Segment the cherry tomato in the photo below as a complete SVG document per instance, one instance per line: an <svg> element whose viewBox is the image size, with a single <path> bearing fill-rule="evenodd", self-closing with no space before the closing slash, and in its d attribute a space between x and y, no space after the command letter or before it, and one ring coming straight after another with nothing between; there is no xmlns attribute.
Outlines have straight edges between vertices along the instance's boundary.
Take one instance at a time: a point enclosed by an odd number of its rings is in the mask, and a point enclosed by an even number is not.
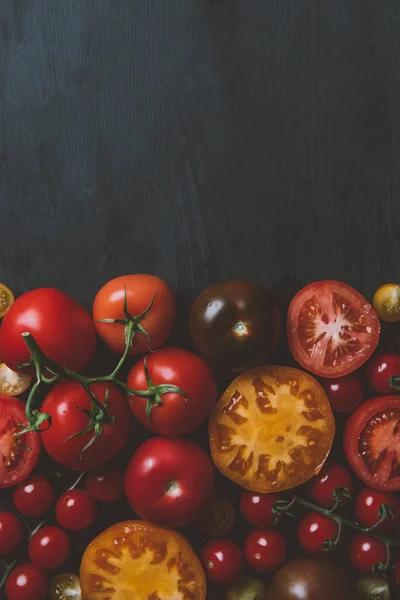
<svg viewBox="0 0 400 600"><path fill-rule="evenodd" d="M198 351L207 361L225 369L233 371L242 371L260 364L268 357L278 340L280 332L280 316L267 290L257 284L247 281L230 281L211 286L203 291L193 304L190 315L189 325L191 336Z"/></svg>
<svg viewBox="0 0 400 600"><path fill-rule="evenodd" d="M177 348L164 348L146 357L148 371L153 385L167 384L177 386L186 393L186 398L178 393L167 393L162 395L158 404L156 398L153 404L148 399L135 396L129 396L130 407L133 414L143 426L161 435L169 437L179 437L193 432L208 416L217 399L218 394L216 382L212 372L208 366L202 359L190 352ZM140 390L147 390L148 386L144 366L144 358L133 367L128 377L127 383L130 388ZM149 418L146 413L147 404L152 407Z"/></svg>
<svg viewBox="0 0 400 600"><path fill-rule="evenodd" d="M5 556L14 552L21 544L23 536L23 530L21 522L17 516L10 512L2 511L0 514L0 556Z"/></svg>
<svg viewBox="0 0 400 600"><path fill-rule="evenodd" d="M100 502L114 502L120 499L124 494L124 474L121 468L116 465L107 464L90 471L87 473L85 481L85 485L88 492L94 499Z"/></svg>
<svg viewBox="0 0 400 600"><path fill-rule="evenodd" d="M77 433L86 429L90 422L90 418L86 412L92 410L92 401L90 396L78 382L70 381L54 386L46 397L41 407L41 411L49 414L51 418L51 427L42 431L42 439L47 453L57 462L73 470L82 470L99 466L115 456L122 449L128 438L130 427L130 412L125 399L118 389L114 385L103 383L95 383L90 386L91 390L101 404L107 404L107 416L116 418L114 422L104 424L101 433L92 446L84 450L87 445L92 439L95 433L94 429L72 438Z"/></svg>
<svg viewBox="0 0 400 600"><path fill-rule="evenodd" d="M209 428L211 454L216 467L227 477L242 487L262 493L277 492L300 485L319 472L331 449L335 431L335 421L327 398L321 387L313 377L301 371L287 367L266 366L247 371L234 380L217 403L210 417Z"/></svg>
<svg viewBox="0 0 400 600"><path fill-rule="evenodd" d="M201 552L201 558L205 571L207 579L212 583L216 585L228 586L233 584L240 576L243 570L244 564L243 553L237 544L229 540L223 539L217 539L211 541L205 546Z"/></svg>
<svg viewBox="0 0 400 600"><path fill-rule="evenodd" d="M13 501L15 506L19 512L26 516L39 517L43 516L51 507L54 501L55 496L53 488L49 481L40 475L32 475L14 489L13 496Z"/></svg>
<svg viewBox="0 0 400 600"><path fill-rule="evenodd" d="M170 527L179 527L196 520L211 500L214 490L214 474L212 464L208 456L200 446L186 439L175 440L159 437L155 437L146 441L136 450L126 470L125 483L125 491L127 498L133 509L141 518L162 525L166 525Z"/></svg>
<svg viewBox="0 0 400 600"><path fill-rule="evenodd" d="M384 575L363 573L357 580L357 600L390 600L391 596L388 579Z"/></svg>
<svg viewBox="0 0 400 600"><path fill-rule="evenodd" d="M257 527L271 527L276 524L276 516L273 512L274 504L281 499L281 495L277 493L263 494L255 492L243 491L241 495L240 504L240 508L243 515L249 522Z"/></svg>
<svg viewBox="0 0 400 600"><path fill-rule="evenodd" d="M392 494L367 487L364 487L359 493L356 499L354 508L357 520L365 527L372 527L382 518L379 514L380 506L384 504L389 506L394 517L389 517L377 527L375 529L376 532L387 533L393 528L399 517L400 513L400 504L396 497Z"/></svg>
<svg viewBox="0 0 400 600"><path fill-rule="evenodd" d="M395 394L395 389L388 384L389 380L392 376L400 375L400 355L393 353L378 353L369 361L367 369L367 377L370 387L379 394Z"/></svg>
<svg viewBox="0 0 400 600"><path fill-rule="evenodd" d="M321 377L335 378L347 375L357 369L371 356L379 341L380 323L372 307L361 294L346 284L335 281L323 281L310 284L298 292L290 304L287 321L287 332L290 349L296 361L304 368Z"/></svg>
<svg viewBox="0 0 400 600"><path fill-rule="evenodd" d="M107 587L113 589L111 593L115 598L150 599L162 598L169 599L178 598L194 600L206 600L206 586L205 575L200 562L188 541L176 532L168 529L163 529L144 521L130 521L116 524L99 535L87 548L81 564L80 574L83 598L90 600L105 597L102 578L99 581L99 572L106 573ZM116 553L118 557L118 568L115 568L115 557Z"/></svg>
<svg viewBox="0 0 400 600"><path fill-rule="evenodd" d="M31 385L32 379L30 375L20 373L13 371L4 363L0 363L0 394L11 396L18 396L25 392Z"/></svg>
<svg viewBox="0 0 400 600"><path fill-rule="evenodd" d="M16 485L25 479L32 472L38 461L41 449L40 436L39 432L29 432L16 439L16 435L28 422L25 415L25 405L19 400L0 394L0 488L6 488Z"/></svg>
<svg viewBox="0 0 400 600"><path fill-rule="evenodd" d="M368 572L372 571L373 567L379 563L385 564L387 560L387 550L384 543L366 534L358 534L350 542L348 552L349 556L349 560L354 569L361 572Z"/></svg>
<svg viewBox="0 0 400 600"><path fill-rule="evenodd" d="M331 508L335 505L334 491L340 488L346 488L347 493L352 494L353 490L353 479L349 471L343 466L332 461L327 461L320 472L314 478L310 480L310 484L311 494L314 501L321 506L327 508ZM346 496L342 495L343 502L349 500Z"/></svg>
<svg viewBox="0 0 400 600"><path fill-rule="evenodd" d="M349 413L356 409L364 400L364 393L363 386L359 378L356 374L352 373L352 374L342 377L334 379L325 379L320 382L326 393L334 413L341 414Z"/></svg>
<svg viewBox="0 0 400 600"><path fill-rule="evenodd" d="M70 542L68 537L64 530L58 527L52 526L47 526L40 529L33 535L29 542L28 549L29 558L36 568L46 571L56 569L60 567L68 558L70 551Z"/></svg>
<svg viewBox="0 0 400 600"><path fill-rule="evenodd" d="M374 295L373 304L374 308L380 319L386 322L396 322L400 321L400 285L391 283L381 286Z"/></svg>
<svg viewBox="0 0 400 600"><path fill-rule="evenodd" d="M338 524L332 519L318 512L310 512L303 516L299 523L298 532L298 537L301 545L309 554L322 555L328 549L327 544L336 540L339 530ZM342 543L343 538L341 535L340 544Z"/></svg>
<svg viewBox="0 0 400 600"><path fill-rule="evenodd" d="M384 491L393 491L400 490L400 429L398 425L400 417L400 396L382 396L364 402L349 418L346 425L344 437L344 448L348 461L358 477L366 484L374 488Z"/></svg>
<svg viewBox="0 0 400 600"><path fill-rule="evenodd" d="M97 510L95 502L89 494L82 490L78 489L74 489L66 492L60 496L56 504L55 513L58 523L64 528L68 530L81 530L90 526L96 518Z"/></svg>
<svg viewBox="0 0 400 600"><path fill-rule="evenodd" d="M247 577L242 579L237 583L229 588L227 591L227 595L226 600L266 600L266 587L263 582L258 579L251 577Z"/></svg>
<svg viewBox="0 0 400 600"><path fill-rule="evenodd" d="M50 585L50 600L82 600L81 588L79 579L76 574L68 573L63 573L54 577Z"/></svg>
<svg viewBox="0 0 400 600"><path fill-rule="evenodd" d="M284 536L279 531L272 529L259 529L250 533L245 542L244 551L246 559L249 565L258 572L271 573L277 570L285 561L287 553L287 545Z"/></svg>
<svg viewBox="0 0 400 600"><path fill-rule="evenodd" d="M127 309L131 317L137 317L147 310L154 298L154 302L148 313L139 321L130 354L146 354L150 349L155 350L165 344L174 323L176 309L174 296L172 292L164 281L153 275L134 274L115 278L104 285L97 294L93 306L93 316L98 333L109 347L115 352L122 355L125 349L125 325L118 323L105 323L100 321L107 319L125 319L124 310L124 299L126 293ZM143 328L147 332L149 339L143 332Z"/></svg>
<svg viewBox="0 0 400 600"><path fill-rule="evenodd" d="M47 600L48 584L48 580L46 574L41 570L31 564L24 564L16 567L10 574L7 579L5 586L5 591L7 600Z"/></svg>
<svg viewBox="0 0 400 600"><path fill-rule="evenodd" d="M200 517L197 523L198 529L211 537L219 537L227 535L234 525L236 517L236 512L232 504L228 500L221 498L215 498Z"/></svg>
<svg viewBox="0 0 400 600"><path fill-rule="evenodd" d="M4 317L4 316L14 302L15 298L13 292L5 285L0 283L0 318Z"/></svg>
<svg viewBox="0 0 400 600"><path fill-rule="evenodd" d="M32 334L46 356L58 363L74 371L82 371L92 359L95 351L96 341L96 332L92 319L85 309L69 296L59 290L51 288L40 288L24 294L17 299L4 317L0 331L0 354L3 361L13 370L18 370L17 365L29 363L30 353L21 334L28 332Z"/></svg>

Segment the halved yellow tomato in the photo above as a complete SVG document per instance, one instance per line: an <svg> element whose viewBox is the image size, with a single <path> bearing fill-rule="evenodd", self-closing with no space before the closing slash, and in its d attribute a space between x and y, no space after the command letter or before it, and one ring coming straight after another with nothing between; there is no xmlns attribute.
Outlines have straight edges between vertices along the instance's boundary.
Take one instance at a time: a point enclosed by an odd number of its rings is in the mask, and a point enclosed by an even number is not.
<svg viewBox="0 0 400 600"><path fill-rule="evenodd" d="M211 454L216 467L229 479L249 490L265 493L293 488L305 482L319 472L331 449L335 432L335 422L327 396L317 381L310 375L297 369L279 366L266 366L247 371L235 379L221 397L210 416L209 427Z"/></svg>
<svg viewBox="0 0 400 600"><path fill-rule="evenodd" d="M82 592L85 600L135 600L139 599L154 600L205 600L206 594L205 574L200 562L188 541L173 530L164 529L143 521L129 521L116 524L95 538L85 551L82 561L80 575Z"/></svg>
<svg viewBox="0 0 400 600"><path fill-rule="evenodd" d="M396 322L400 321L400 284L389 283L382 286L375 293L373 300L373 306L379 318L386 322Z"/></svg>
<svg viewBox="0 0 400 600"><path fill-rule="evenodd" d="M10 396L18 396L24 392L30 387L32 380L30 375L18 373L12 370L4 363L0 363L0 393Z"/></svg>
<svg viewBox="0 0 400 600"><path fill-rule="evenodd" d="M0 284L0 318L4 317L5 314L13 303L15 298L13 293L8 287L1 283Z"/></svg>
<svg viewBox="0 0 400 600"><path fill-rule="evenodd" d="M51 583L49 593L51 600L82 600L81 589L79 579L76 574L68 573L63 573L54 577Z"/></svg>

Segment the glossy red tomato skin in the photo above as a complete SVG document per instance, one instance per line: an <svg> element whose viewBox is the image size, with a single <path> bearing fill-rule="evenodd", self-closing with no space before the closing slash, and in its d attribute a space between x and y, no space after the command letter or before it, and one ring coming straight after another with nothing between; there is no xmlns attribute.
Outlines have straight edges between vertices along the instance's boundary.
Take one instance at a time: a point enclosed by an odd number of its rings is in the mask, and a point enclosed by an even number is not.
<svg viewBox="0 0 400 600"><path fill-rule="evenodd" d="M372 357L367 366L367 379L370 387L376 392L383 395L395 393L395 389L388 384L390 377L400 375L400 355L393 353L379 353Z"/></svg>
<svg viewBox="0 0 400 600"><path fill-rule="evenodd" d="M377 563L385 564L387 559L387 550L384 543L366 534L358 534L350 542L348 550L349 560L354 569L360 572L370 572Z"/></svg>
<svg viewBox="0 0 400 600"><path fill-rule="evenodd" d="M346 468L339 464L329 460L323 467L321 471L310 482L310 487L312 498L316 503L325 508L331 508L334 506L335 502L333 495L334 490L340 488L346 488L351 495L354 485L352 475Z"/></svg>
<svg viewBox="0 0 400 600"><path fill-rule="evenodd" d="M44 571L54 570L60 567L67 559L69 555L71 547L69 539L64 530L55 526L42 527L42 528L33 535L29 542L28 549L29 558L34 566Z"/></svg>
<svg viewBox="0 0 400 600"><path fill-rule="evenodd" d="M54 489L47 479L39 475L32 475L13 490L13 501L15 506L19 512L26 516L40 517L49 511L54 501L55 497Z"/></svg>
<svg viewBox="0 0 400 600"><path fill-rule="evenodd" d="M197 429L210 413L217 400L218 395L217 384L211 369L201 358L190 352L177 348L165 348L147 356L147 366L153 385L164 384L176 385L186 393L187 398L177 393L167 393L162 396L162 404L152 408L150 422L146 415L146 409L147 399L136 396L129 396L130 407L133 414L142 425L154 432L167 437L178 437L187 435ZM130 388L140 390L148 390L143 358L133 368L128 377L127 383Z"/></svg>
<svg viewBox="0 0 400 600"><path fill-rule="evenodd" d="M40 411L51 415L51 427L47 429L43 428L41 435L46 452L57 462L73 470L83 470L101 465L118 454L126 442L129 434L131 416L126 400L116 387L110 384L102 383L91 384L91 390L103 405L105 401L107 389L109 393L107 415L115 417L115 422L104 425L102 433L95 443L82 454L83 449L93 437L93 431L85 433L67 441L63 441L87 427L90 419L81 409L90 410L92 402L90 397L79 383L72 381L55 385L45 398Z"/></svg>
<svg viewBox="0 0 400 600"><path fill-rule="evenodd" d="M60 496L56 504L55 513L57 521L64 529L76 531L84 529L90 526L96 518L97 510L96 504L91 496L85 491L79 489L75 489L66 492Z"/></svg>
<svg viewBox="0 0 400 600"><path fill-rule="evenodd" d="M98 321L105 319L124 319L124 296L126 291L128 313L134 317L139 315L147 309L155 295L154 303L148 314L140 321L140 325L147 331L150 337L150 350L156 350L166 343L175 319L176 307L175 297L170 289L164 281L156 276L144 274L132 274L113 279L104 285L97 294L93 306L93 316L98 334L113 351L119 354L123 353L125 349L124 325L116 323L102 323ZM143 354L149 352L149 343L147 337L140 333L136 333L133 345L130 354Z"/></svg>
<svg viewBox="0 0 400 600"><path fill-rule="evenodd" d="M86 491L97 501L109 503L119 500L124 494L124 474L121 468L114 464L107 464L90 471L88 473L85 480Z"/></svg>
<svg viewBox="0 0 400 600"><path fill-rule="evenodd" d="M20 443L16 445L15 434L22 430L20 425L27 425L28 423L25 413L25 406L23 402L15 398L0 394L0 458L0 488L7 488L18 484L28 477L38 462L41 450L41 445L40 434L37 432L30 432L20 437Z"/></svg>
<svg viewBox="0 0 400 600"><path fill-rule="evenodd" d="M271 527L276 524L276 516L273 512L274 504L281 499L281 495L278 493L274 493L264 494L245 490L242 492L240 502L240 507L242 514L248 522L255 526L260 528Z"/></svg>
<svg viewBox="0 0 400 600"><path fill-rule="evenodd" d="M381 518L378 513L380 506L384 504L389 506L393 514L393 518L389 518L373 530L377 533L388 533L397 524L400 514L400 504L395 495L366 487L361 489L354 503L355 516L362 526L367 527L373 527Z"/></svg>
<svg viewBox="0 0 400 600"><path fill-rule="evenodd" d="M201 558L208 581L216 585L223 586L231 586L241 576L244 565L244 561L243 552L237 544L229 540L223 539L216 539L211 541L205 546L201 552Z"/></svg>
<svg viewBox="0 0 400 600"><path fill-rule="evenodd" d="M161 525L172 527L179 527L196 520L212 498L214 490L214 475L213 468L210 458L200 446L186 439L170 439L159 437L154 437L143 443L135 452L127 468L125 478L125 494L134 511L143 519Z"/></svg>
<svg viewBox="0 0 400 600"><path fill-rule="evenodd" d="M48 584L48 580L46 575L42 570L38 569L32 564L24 564L18 566L12 571L7 579L5 586L5 591L7 600L47 600Z"/></svg>
<svg viewBox="0 0 400 600"><path fill-rule="evenodd" d="M96 344L96 332L94 324L88 312L72 298L59 290L52 288L40 288L24 294L17 299L4 317L0 331L0 355L9 368L17 370L17 365L29 362L30 353L20 334L27 332L31 333L45 354L57 363L77 372L84 370L94 356Z"/></svg>
<svg viewBox="0 0 400 600"><path fill-rule="evenodd" d="M363 386L357 374L352 373L346 376L334 379L334 378L321 380L321 384L324 389L332 408L333 412L336 414L345 414L350 413L354 410L364 401L365 397Z"/></svg>
<svg viewBox="0 0 400 600"><path fill-rule="evenodd" d="M0 556L6 556L13 553L21 544L23 537L23 528L20 520L14 513L3 511L0 514Z"/></svg>
<svg viewBox="0 0 400 600"><path fill-rule="evenodd" d="M338 534L338 525L335 521L320 513L316 512L310 512L303 516L299 523L298 532L298 536L300 543L304 550L310 554L317 555L322 555L325 553L324 542L327 540L335 541Z"/></svg>
<svg viewBox="0 0 400 600"><path fill-rule="evenodd" d="M285 561L287 553L287 543L282 533L274 529L257 529L250 533L245 542L244 551L246 560L250 567L259 572L264 573L271 573L277 570Z"/></svg>

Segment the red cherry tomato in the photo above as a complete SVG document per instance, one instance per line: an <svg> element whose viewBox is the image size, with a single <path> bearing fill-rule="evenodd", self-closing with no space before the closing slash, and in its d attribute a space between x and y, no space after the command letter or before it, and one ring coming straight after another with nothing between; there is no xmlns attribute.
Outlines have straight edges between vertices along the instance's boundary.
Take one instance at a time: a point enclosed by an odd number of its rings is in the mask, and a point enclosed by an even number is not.
<svg viewBox="0 0 400 600"><path fill-rule="evenodd" d="M97 509L94 501L90 495L83 490L75 489L64 493L57 502L55 510L56 519L61 526L68 530L81 530L90 526L96 518Z"/></svg>
<svg viewBox="0 0 400 600"><path fill-rule="evenodd" d="M214 475L213 468L210 458L200 446L186 439L170 439L159 437L153 437L141 445L134 454L126 470L125 483L125 491L127 498L133 509L142 519L161 525L172 527L179 527L196 520L211 500L214 490Z"/></svg>
<svg viewBox="0 0 400 600"><path fill-rule="evenodd" d="M237 544L229 540L221 539L216 539L208 543L201 552L201 558L205 571L208 580L215 585L228 586L233 584L240 576L243 570L244 564L243 553Z"/></svg>
<svg viewBox="0 0 400 600"><path fill-rule="evenodd" d="M73 299L66 294L56 289L50 288L40 288L24 294L17 299L5 315L0 331L0 353L2 360L13 370L18 370L17 366L28 363L30 358L30 353L21 334L27 332L32 334L46 356L69 369L80 372L87 366L94 356L96 341L96 332L94 324L88 312Z"/></svg>
<svg viewBox="0 0 400 600"><path fill-rule="evenodd" d="M321 377L335 378L345 376L359 368L371 355L378 344L380 331L380 322L372 307L362 295L346 284L335 281L323 281L310 284L298 292L290 304L287 321L287 330L289 346L295 359L304 368Z"/></svg>
<svg viewBox="0 0 400 600"><path fill-rule="evenodd" d="M345 488L351 495L353 491L353 479L349 471L343 466L332 461L328 461L323 467L321 471L310 482L311 495L314 501L318 504L326 508L331 508L335 505L334 494L334 490L341 488ZM344 502L348 499L344 496L342 496Z"/></svg>
<svg viewBox="0 0 400 600"><path fill-rule="evenodd" d="M284 537L279 531L272 529L259 529L250 533L245 542L244 550L246 559L249 565L258 572L269 573L276 571L285 561L287 553L287 545Z"/></svg>
<svg viewBox="0 0 400 600"><path fill-rule="evenodd" d="M392 376L400 375L400 355L393 353L377 353L369 362L367 368L367 377L370 387L379 394L395 394L395 389L388 384L389 380Z"/></svg>
<svg viewBox="0 0 400 600"><path fill-rule="evenodd" d="M332 519L318 512L310 512L303 516L299 523L298 532L298 537L301 545L308 553L316 555L322 555L329 548L325 546L327 545L330 539L333 543L336 539L339 531L339 525ZM341 535L340 544L341 544L343 540Z"/></svg>
<svg viewBox="0 0 400 600"><path fill-rule="evenodd" d="M14 552L18 548L22 541L23 535L23 529L20 521L17 516L10 512L2 511L0 514L0 556L5 556Z"/></svg>
<svg viewBox="0 0 400 600"><path fill-rule="evenodd" d="M13 496L13 501L15 506L19 512L26 516L39 517L44 515L51 507L54 501L55 496L53 488L49 481L40 475L32 475L14 489Z"/></svg>
<svg viewBox="0 0 400 600"><path fill-rule="evenodd" d="M255 492L243 491L241 495L240 504L241 511L243 515L249 522L257 527L272 527L276 522L276 516L273 512L274 504L281 499L281 495L277 493L263 494Z"/></svg>
<svg viewBox="0 0 400 600"><path fill-rule="evenodd" d="M31 564L23 564L15 568L8 577L5 586L5 591L7 600L46 600L49 585L47 577L45 573Z"/></svg>
<svg viewBox="0 0 400 600"><path fill-rule="evenodd" d="M212 537L219 537L227 535L234 525L236 518L236 512L232 504L227 500L223 498L214 498L211 503L201 515L197 522L197 526L200 531Z"/></svg>
<svg viewBox="0 0 400 600"><path fill-rule="evenodd" d="M387 550L384 543L366 534L358 534L351 540L348 551L350 562L354 569L361 572L370 572L377 563L385 564L387 560Z"/></svg>
<svg viewBox="0 0 400 600"><path fill-rule="evenodd" d="M359 378L356 374L353 373L343 377L332 379L325 379L321 380L321 384L325 391L334 413L341 414L349 413L356 409L364 400L364 393L363 386Z"/></svg>
<svg viewBox="0 0 400 600"><path fill-rule="evenodd" d="M365 527L373 527L381 518L379 512L380 506L384 504L389 506L394 518L389 517L377 527L375 529L376 532L386 533L390 531L398 520L400 512L400 503L393 494L366 487L361 490L356 499L355 504L355 512L357 520Z"/></svg>
<svg viewBox="0 0 400 600"><path fill-rule="evenodd" d="M64 530L54 526L43 527L34 534L31 539L28 546L28 552L31 562L39 569L46 571L59 568L68 558L70 551L70 542L68 537Z"/></svg>
<svg viewBox="0 0 400 600"><path fill-rule="evenodd" d="M40 411L50 414L51 420L51 427L42 431L42 439L47 453L57 462L71 469L82 470L98 466L115 456L125 444L129 434L131 416L125 398L116 387L110 384L102 383L93 384L89 387L101 404L108 402L107 415L116 418L114 422L104 424L101 434L91 447L84 449L93 437L95 430L70 438L74 435L88 427L90 420L89 416L84 412L92 409L92 401L89 395L80 384L74 381L55 385L45 398Z"/></svg>
<svg viewBox="0 0 400 600"><path fill-rule="evenodd" d="M124 494L124 474L121 468L114 464L113 465L107 464L90 471L88 473L85 480L85 485L88 492L94 499L100 502L114 502L120 499Z"/></svg>
<svg viewBox="0 0 400 600"><path fill-rule="evenodd" d="M148 352L150 348L154 351L164 345L172 328L175 317L175 299L172 292L164 281L153 275L136 274L118 277L110 281L102 287L96 296L93 307L93 316L98 333L112 350L121 355L125 349L125 325L117 323L105 323L100 321L106 319L124 319L124 298L126 292L127 310L132 317L138 316L147 310L154 298L154 303L146 316L140 320L139 326L149 334L149 340L144 333L137 329L130 354L143 354Z"/></svg>

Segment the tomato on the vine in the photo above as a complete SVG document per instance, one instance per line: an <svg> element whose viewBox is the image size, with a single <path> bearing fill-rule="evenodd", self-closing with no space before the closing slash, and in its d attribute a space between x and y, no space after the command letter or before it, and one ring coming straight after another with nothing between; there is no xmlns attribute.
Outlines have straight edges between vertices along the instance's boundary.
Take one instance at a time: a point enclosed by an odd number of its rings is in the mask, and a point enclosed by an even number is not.
<svg viewBox="0 0 400 600"><path fill-rule="evenodd" d="M56 518L59 524L65 529L78 531L86 528L90 526L96 518L97 510L96 504L91 496L85 491L78 489L74 489L66 492L61 495L56 504L55 511Z"/></svg>
<svg viewBox="0 0 400 600"><path fill-rule="evenodd" d="M393 376L400 376L400 355L393 353L377 353L369 362L367 368L367 377L370 387L379 394L395 394L395 389L389 385L389 379Z"/></svg>
<svg viewBox="0 0 400 600"><path fill-rule="evenodd" d="M14 513L3 511L0 514L0 556L5 556L14 552L18 548L22 541L23 537L23 528L20 520Z"/></svg>
<svg viewBox="0 0 400 600"><path fill-rule="evenodd" d="M201 552L201 558L206 575L208 580L216 585L227 586L232 585L240 576L243 570L244 564L243 552L235 542L224 539L216 539L211 541L205 546Z"/></svg>
<svg viewBox="0 0 400 600"><path fill-rule="evenodd" d="M28 374L19 373L12 370L4 363L0 363L0 394L4 394L10 396L18 396L25 392L30 386L32 381L32 377Z"/></svg>
<svg viewBox="0 0 400 600"><path fill-rule="evenodd" d="M332 548L332 544L336 541L339 531L339 527L337 522L321 513L315 512L311 512L304 515L300 521L298 528L298 535L299 541L304 550L311 554L322 555L326 551ZM340 536L338 543L339 546L343 541L343 536Z"/></svg>
<svg viewBox="0 0 400 600"><path fill-rule="evenodd" d="M352 373L346 376L337 378L325 379L321 380L321 384L326 393L334 413L341 414L349 413L356 409L364 400L365 396L363 386L360 379L357 374Z"/></svg>
<svg viewBox="0 0 400 600"><path fill-rule="evenodd" d="M6 313L10 308L14 302L15 298L13 292L4 284L0 283L0 319L3 318Z"/></svg>
<svg viewBox="0 0 400 600"><path fill-rule="evenodd" d="M377 532L386 533L396 525L400 515L400 504L394 494L377 490L369 487L361 489L356 499L354 507L357 520L365 527L373 527L380 521L382 516L379 513L381 505L386 505L390 510L392 517L389 513L386 520L373 530Z"/></svg>
<svg viewBox="0 0 400 600"><path fill-rule="evenodd" d="M385 544L381 541L366 534L357 534L350 542L348 552L349 560L354 569L361 572L370 572L377 564L385 565L387 560L387 549Z"/></svg>
<svg viewBox="0 0 400 600"><path fill-rule="evenodd" d="M18 566L11 572L6 581L5 586L5 591L7 600L46 600L49 584L45 572L30 564L23 564Z"/></svg>
<svg viewBox="0 0 400 600"><path fill-rule="evenodd" d="M121 498L124 494L124 474L121 468L115 464L106 464L89 471L86 476L85 481L86 491L96 500L100 502L114 502Z"/></svg>
<svg viewBox="0 0 400 600"><path fill-rule="evenodd" d="M396 322L400 321L400 284L390 283L380 287L375 294L373 300L373 306L380 319L386 322Z"/></svg>
<svg viewBox="0 0 400 600"><path fill-rule="evenodd" d="M343 502L349 500L348 496L352 494L353 490L353 479L351 474L348 469L339 464L332 461L327 461L320 472L314 478L310 480L310 488L312 497L315 502L325 508L332 508L336 501L334 497L334 491L343 488L338 492Z"/></svg>
<svg viewBox="0 0 400 600"><path fill-rule="evenodd" d="M271 527L276 524L277 518L273 511L274 505L277 501L281 499L281 495L277 493L262 494L255 492L243 491L241 495L240 504L241 511L243 515L249 522L257 527Z"/></svg>
<svg viewBox="0 0 400 600"><path fill-rule="evenodd" d="M34 566L45 571L53 570L59 568L67 559L71 549L69 538L63 529L55 526L46 526L38 530L31 538L28 545L28 551L29 557Z"/></svg>
<svg viewBox="0 0 400 600"><path fill-rule="evenodd" d="M250 533L245 542L244 551L246 559L249 565L258 572L271 573L277 570L285 561L287 553L287 543L282 533L274 529L259 529Z"/></svg>
<svg viewBox="0 0 400 600"><path fill-rule="evenodd" d="M31 475L13 490L13 501L15 506L19 512L26 516L39 517L48 512L54 501L55 496L53 487L47 479L39 475Z"/></svg>
<svg viewBox="0 0 400 600"><path fill-rule="evenodd" d="M201 515L196 524L200 531L212 537L221 537L227 535L235 523L236 515L235 509L229 501L223 498L214 498L211 503Z"/></svg>

